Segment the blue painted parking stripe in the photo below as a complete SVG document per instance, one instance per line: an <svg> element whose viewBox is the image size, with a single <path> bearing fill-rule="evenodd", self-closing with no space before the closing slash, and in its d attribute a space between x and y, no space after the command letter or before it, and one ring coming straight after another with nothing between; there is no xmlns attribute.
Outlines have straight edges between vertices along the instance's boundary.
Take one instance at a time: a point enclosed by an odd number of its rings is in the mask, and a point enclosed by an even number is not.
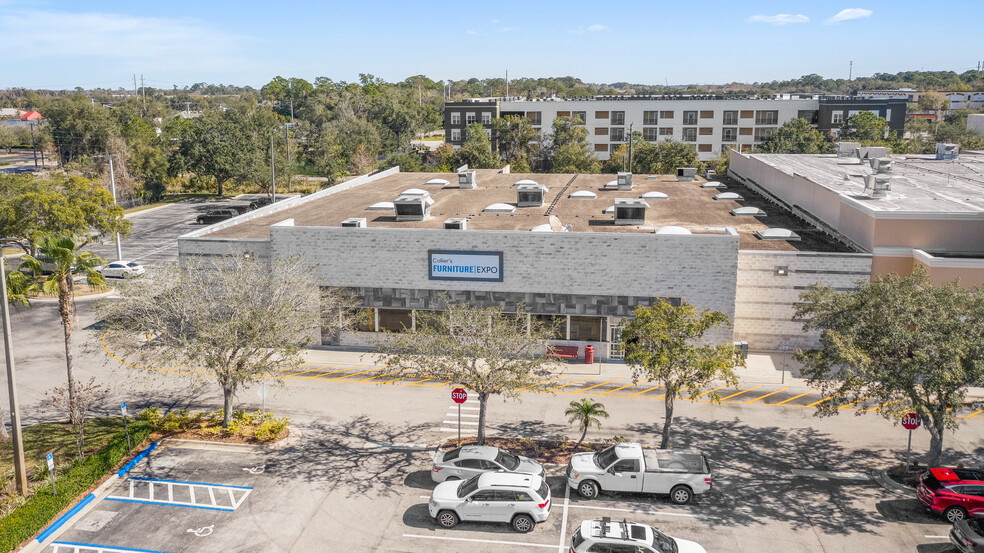
<svg viewBox="0 0 984 553"><path fill-rule="evenodd" d="M152 550L140 549L117 546L107 546L92 544L77 542L68 542L56 541L51 543L54 545L60 545L82 547L99 550L125 551L143 553L168 553L160 550Z"/></svg>
<svg viewBox="0 0 984 553"><path fill-rule="evenodd" d="M155 449L157 448L158 444L156 441L147 448L140 453L133 459L123 467L117 472L117 476L121 477L131 470L134 466L142 460L148 455Z"/></svg>
<svg viewBox="0 0 984 553"><path fill-rule="evenodd" d="M104 501L110 501L134 503L176 507L189 508L218 511L231 512L236 510L232 508L212 507L208 506L192 505L174 503L151 501L147 500L127 499L123 498L107 497Z"/></svg>
<svg viewBox="0 0 984 553"><path fill-rule="evenodd" d="M90 494L81 501L41 533L36 539L38 543L41 543L57 530L68 520L77 513L95 498L94 494Z"/></svg>
<svg viewBox="0 0 984 553"><path fill-rule="evenodd" d="M148 482L170 483L192 485L226 488L243 489L250 490L254 489L252 487L228 485L222 484L206 483L200 482L159 479L155 479L142 477L131 477L130 480Z"/></svg>

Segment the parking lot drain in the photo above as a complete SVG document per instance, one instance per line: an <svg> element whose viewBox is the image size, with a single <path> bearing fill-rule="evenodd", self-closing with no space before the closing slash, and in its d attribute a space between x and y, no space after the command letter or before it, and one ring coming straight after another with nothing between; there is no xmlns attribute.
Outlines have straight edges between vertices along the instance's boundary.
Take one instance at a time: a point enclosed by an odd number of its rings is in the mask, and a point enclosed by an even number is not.
<svg viewBox="0 0 984 553"><path fill-rule="evenodd" d="M135 552L140 553L168 553L163 551L110 546L73 542L52 542L53 549L52 553L65 553L69 552L78 553L131 553Z"/></svg>
<svg viewBox="0 0 984 553"><path fill-rule="evenodd" d="M233 512L241 505L252 491L250 487L195 482L132 477L129 481L129 496L107 496L106 500L113 501L171 506Z"/></svg>

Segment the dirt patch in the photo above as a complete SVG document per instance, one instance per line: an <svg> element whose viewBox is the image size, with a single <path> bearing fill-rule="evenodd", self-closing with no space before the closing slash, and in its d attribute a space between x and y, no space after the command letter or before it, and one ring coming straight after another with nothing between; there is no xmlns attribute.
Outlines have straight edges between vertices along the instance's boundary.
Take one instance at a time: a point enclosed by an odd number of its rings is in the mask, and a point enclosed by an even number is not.
<svg viewBox="0 0 984 553"><path fill-rule="evenodd" d="M927 467L916 464L909 467L907 471L902 464L891 467L886 471L888 476L894 481L900 484L908 487L915 488L918 484L918 479L919 475L926 471Z"/></svg>
<svg viewBox="0 0 984 553"><path fill-rule="evenodd" d="M486 439L486 445L497 447L522 456L528 457L542 463L548 463L566 465L574 453L599 451L617 443L617 440L610 439L600 442L584 442L575 449L576 442L572 440L541 440L525 438L503 438L491 437ZM447 440L440 446L440 450L447 450L466 445L473 445L477 443L477 436L462 437L460 444L456 438Z"/></svg>

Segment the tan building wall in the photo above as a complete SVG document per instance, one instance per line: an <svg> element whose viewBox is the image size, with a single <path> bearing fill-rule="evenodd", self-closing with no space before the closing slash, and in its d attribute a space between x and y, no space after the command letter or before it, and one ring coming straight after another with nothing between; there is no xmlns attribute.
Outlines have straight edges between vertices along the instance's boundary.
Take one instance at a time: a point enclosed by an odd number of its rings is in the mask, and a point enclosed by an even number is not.
<svg viewBox="0 0 984 553"><path fill-rule="evenodd" d="M914 261L911 256L897 256L879 255L877 254L872 257L871 276L873 281L877 277L895 273L904 276L910 274L913 270Z"/></svg>

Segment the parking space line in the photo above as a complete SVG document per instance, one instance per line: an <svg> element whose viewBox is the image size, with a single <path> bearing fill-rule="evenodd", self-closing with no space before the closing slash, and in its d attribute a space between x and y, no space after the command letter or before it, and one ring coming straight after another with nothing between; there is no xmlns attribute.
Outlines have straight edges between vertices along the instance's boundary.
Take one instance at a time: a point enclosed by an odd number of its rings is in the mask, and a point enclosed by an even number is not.
<svg viewBox="0 0 984 553"><path fill-rule="evenodd" d="M402 371L402 369L397 369L399 370L391 371L391 372L379 375L375 375L356 381L361 383L363 382L367 382L373 379L388 376Z"/></svg>
<svg viewBox="0 0 984 553"><path fill-rule="evenodd" d="M221 484L207 483L191 481L185 481L161 479L155 479L143 477L131 477L130 481L146 482L179 484L201 486L207 486L225 488L230 488L246 490L252 490L254 487L244 486L240 486Z"/></svg>
<svg viewBox="0 0 984 553"><path fill-rule="evenodd" d="M461 421L460 423L461 425L478 426L478 422L465 421ZM444 420L441 424L457 424L457 421Z"/></svg>
<svg viewBox="0 0 984 553"><path fill-rule="evenodd" d="M688 389L690 387L686 386L682 386L677 392L678 394ZM666 395L667 394L663 394L659 396L658 395L656 399L663 399ZM689 400L689 398L681 397L678 399L685 400Z"/></svg>
<svg viewBox="0 0 984 553"><path fill-rule="evenodd" d="M637 513L651 515L659 515L680 517L693 518L698 518L699 515L688 513L678 513L659 511L654 511L646 509L631 509L595 506L572 504L571 503L570 508L593 509L607 511Z"/></svg>
<svg viewBox="0 0 984 553"><path fill-rule="evenodd" d="M261 377L268 377L275 374L299 368L316 364L315 362L311 362L302 364L288 367L281 369L270 371L266 373L259 375Z"/></svg>
<svg viewBox="0 0 984 553"><path fill-rule="evenodd" d="M757 401L786 390L790 387L786 387L769 393L767 393L754 399L745 402L743 403L749 404Z"/></svg>
<svg viewBox="0 0 984 553"><path fill-rule="evenodd" d="M526 391L530 388L534 386L539 386L547 383L553 381L563 378L570 375L565 374L561 374L552 378L542 381L528 387L521 388L516 391Z"/></svg>
<svg viewBox="0 0 984 553"><path fill-rule="evenodd" d="M968 415L966 415L962 418L971 418L983 412L984 412L984 409L977 411Z"/></svg>
<svg viewBox="0 0 984 553"><path fill-rule="evenodd" d="M411 534L403 534L403 537L429 539L478 543L499 544L513 546L521 546L556 549L556 546L543 544L538 544L526 542L521 542L502 540L492 540L473 538L464 538L440 536L435 536Z"/></svg>
<svg viewBox="0 0 984 553"><path fill-rule="evenodd" d="M108 497L104 499L107 501L154 505L165 506L173 506L187 508L228 512L235 512L233 508L216 507L200 505L195 505L178 502L154 501L113 497Z"/></svg>
<svg viewBox="0 0 984 553"><path fill-rule="evenodd" d="M625 388L631 387L636 385L637 383L634 382L629 384L609 391L602 394L600 395L607 395Z"/></svg>
<svg viewBox="0 0 984 553"><path fill-rule="evenodd" d="M628 396L626 397L633 397L641 395L653 390L663 387L663 385L658 385L636 393Z"/></svg>
<svg viewBox="0 0 984 553"><path fill-rule="evenodd" d="M848 404L838 407L839 411L841 409L845 409L851 406L864 401L864 400L868 399L868 397L864 397L860 399Z"/></svg>
<svg viewBox="0 0 984 553"><path fill-rule="evenodd" d="M159 550L151 550L114 546L108 546L84 543L80 542L71 542L55 541L50 544L55 547L53 553L59 553L62 547L69 549L75 553L80 553L80 549L88 550L92 550L98 553L128 553L132 552L141 553L167 553Z"/></svg>
<svg viewBox="0 0 984 553"><path fill-rule="evenodd" d="M129 482L129 494L125 496L108 495L104 500L109 501L181 507L232 512L238 509L252 492L253 487L205 483L189 481L168 480L139 477L130 477ZM174 490L175 486L186 487L190 501L174 500ZM220 502L215 493L216 489L228 493L229 503ZM209 494L206 500L201 494L196 494L196 488L205 488ZM163 486L166 491L166 500L161 493L155 493L158 486ZM200 503L199 498L205 499ZM240 494L237 499L236 492Z"/></svg>
<svg viewBox="0 0 984 553"><path fill-rule="evenodd" d="M617 381L622 379L624 377L620 377L606 382L604 382L585 388L579 389L575 391L571 392L562 392L568 394L579 394L606 384Z"/></svg>
<svg viewBox="0 0 984 553"><path fill-rule="evenodd" d="M337 366L342 363L335 363L331 364L322 366L318 366L314 368L305 370L300 372L289 374L284 378L294 378L304 374L310 373L324 369ZM339 372L347 369L344 368L337 371L331 371L324 374L331 374L334 372Z"/></svg>
<svg viewBox="0 0 984 553"><path fill-rule="evenodd" d="M827 397L813 403L807 405L804 407L811 407L827 401L843 394L845 392L841 392Z"/></svg>
<svg viewBox="0 0 984 553"><path fill-rule="evenodd" d="M723 398L721 398L721 401L723 401L743 394L761 387L763 385L757 385L757 386L744 390L739 391L733 394L727 396Z"/></svg>
<svg viewBox="0 0 984 553"><path fill-rule="evenodd" d="M379 368L377 367L370 367L372 368L355 373L351 374L347 374L334 378L327 380L334 381L342 380L349 377L355 376L376 370ZM350 368L354 369L362 367L367 365L360 365Z"/></svg>
<svg viewBox="0 0 984 553"><path fill-rule="evenodd" d="M816 390L811 389L810 391L792 397L782 401L775 404L773 405L782 405L796 399L810 394L816 391Z"/></svg>
<svg viewBox="0 0 984 553"><path fill-rule="evenodd" d="M696 397L698 398L702 397L705 395L710 394L720 389L728 387L728 385L725 385L703 392Z"/></svg>
<svg viewBox="0 0 984 553"><path fill-rule="evenodd" d="M573 381L545 390L545 392L550 392L564 387L590 379L594 377L594 375L577 380Z"/></svg>

